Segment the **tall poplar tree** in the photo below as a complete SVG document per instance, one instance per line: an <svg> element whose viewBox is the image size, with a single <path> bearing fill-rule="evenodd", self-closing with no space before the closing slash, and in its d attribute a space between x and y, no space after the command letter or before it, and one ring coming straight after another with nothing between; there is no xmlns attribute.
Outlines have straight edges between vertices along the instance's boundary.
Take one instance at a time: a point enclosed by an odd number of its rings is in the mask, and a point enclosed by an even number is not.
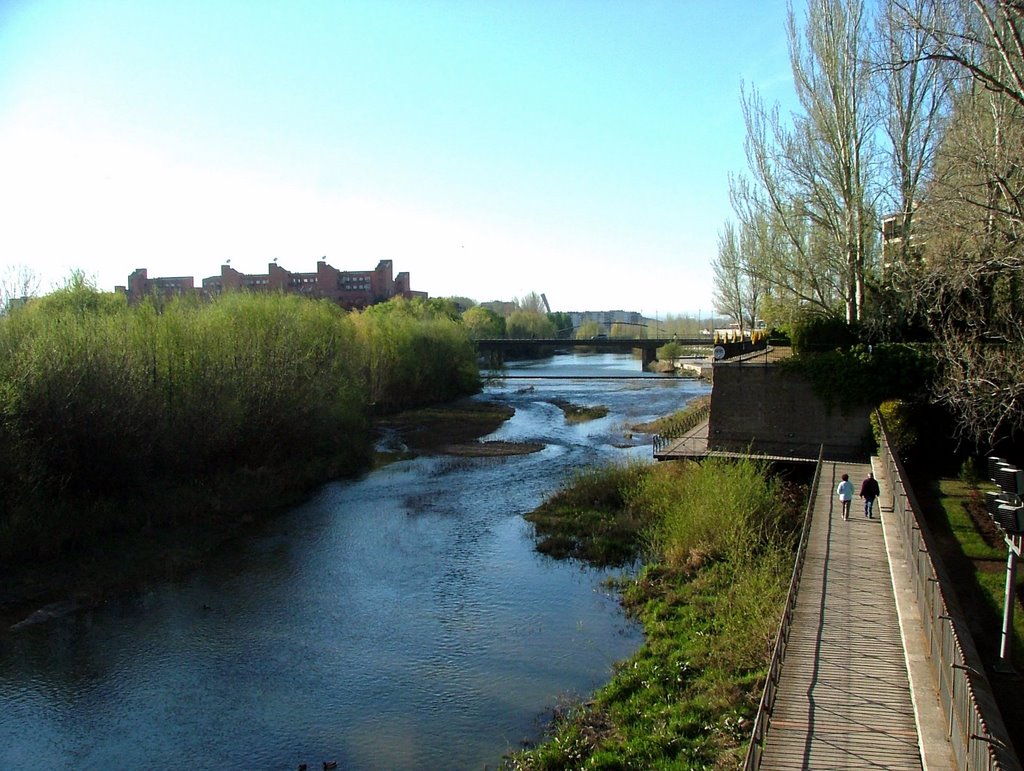
<svg viewBox="0 0 1024 771"><path fill-rule="evenodd" d="M757 232L757 220L770 223L772 237L760 245L773 250L755 259L759 276L771 286L775 295L821 313L842 315L852 323L863 313L866 277L874 267L877 248L873 202L876 192L870 173L875 160L874 136L876 115L867 43L870 28L862 0L809 0L802 24L790 7L787 28L795 89L802 111L788 124L782 121L777 107L766 108L756 91L744 92L742 103L747 128L746 147L750 178L732 178L730 195L741 227Z"/></svg>

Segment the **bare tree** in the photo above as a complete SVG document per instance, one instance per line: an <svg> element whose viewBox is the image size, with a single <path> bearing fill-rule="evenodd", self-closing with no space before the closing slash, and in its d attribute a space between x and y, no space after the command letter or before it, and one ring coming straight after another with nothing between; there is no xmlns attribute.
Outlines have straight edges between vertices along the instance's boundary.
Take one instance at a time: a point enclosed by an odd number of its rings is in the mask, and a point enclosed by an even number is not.
<svg viewBox="0 0 1024 771"><path fill-rule="evenodd" d="M936 150L948 121L952 104L954 69L945 61L925 57L932 39L926 29L935 29L942 14L934 0L906 0L898 5L889 4L878 18L873 58L880 76L880 106L883 128L889 141L885 148L887 177L882 189L892 215L888 237L897 247L888 258L905 261L910 257L914 210L919 202L934 166ZM908 16L916 20L913 25L905 23Z"/></svg>
<svg viewBox="0 0 1024 771"><path fill-rule="evenodd" d="M40 292L41 281L37 273L27 265L12 265L5 268L3 273L0 277L0 315L6 314L13 303L35 296Z"/></svg>
<svg viewBox="0 0 1024 771"><path fill-rule="evenodd" d="M1024 195L1024 110L1004 94L980 88L962 93L937 157L933 181L915 219L921 258L902 265L895 275L909 303L928 320L938 343L934 349L941 366L935 394L958 417L961 436L980 443L990 442L1002 434L1024 429L1024 287L1024 255L1021 248L1022 230L1017 201Z"/></svg>
<svg viewBox="0 0 1024 771"><path fill-rule="evenodd" d="M903 27L901 34L923 41L919 47L903 51L902 66L933 64L952 68L953 110L936 153L933 170L913 225L922 259L904 264L895 276L910 304L929 321L938 343L934 348L940 367L934 395L957 416L960 436L981 444L1024 429L1024 254L1021 247L1024 234L1024 48L1022 42L1022 3L1002 0L893 0L893 21Z"/></svg>
<svg viewBox="0 0 1024 771"><path fill-rule="evenodd" d="M754 328L761 311L761 304L768 290L765 282L760 276L755 260L759 247L759 238L747 226L741 226L739 230L731 223L727 223L719 235L717 256L713 264L714 272L714 310L731 318L739 324L741 330Z"/></svg>
<svg viewBox="0 0 1024 771"><path fill-rule="evenodd" d="M948 62L990 91L1003 95L1024 108L1024 5L1018 0L935 0L925 3L914 0L890 0L896 23L924 35L925 46L906 60L927 60Z"/></svg>
<svg viewBox="0 0 1024 771"><path fill-rule="evenodd" d="M757 229L756 222L770 223L770 240L762 243L774 251L761 255L759 271L770 285L803 306L811 305L826 314L841 311L850 322L858 320L863 312L866 276L874 267L876 247L872 173L876 150L873 141L876 112L872 110L874 94L867 48L869 30L863 1L809 0L802 26L790 6L788 17L788 35L794 83L802 112L793 116L791 127L780 119L778 108L766 109L756 91L744 92L742 103L747 128L746 149L751 180L732 178L730 188L734 208L742 226Z"/></svg>
<svg viewBox="0 0 1024 771"><path fill-rule="evenodd" d="M717 256L713 264L714 276L714 293L713 298L715 311L724 314L739 323L742 330L745 316L745 282L746 276L742 267L736 230L732 223L727 223L719 234Z"/></svg>

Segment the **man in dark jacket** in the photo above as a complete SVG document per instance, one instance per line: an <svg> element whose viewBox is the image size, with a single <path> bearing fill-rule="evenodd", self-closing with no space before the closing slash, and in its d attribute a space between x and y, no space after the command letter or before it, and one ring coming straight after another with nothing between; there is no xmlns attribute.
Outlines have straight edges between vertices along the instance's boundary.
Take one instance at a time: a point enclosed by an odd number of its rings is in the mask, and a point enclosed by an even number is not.
<svg viewBox="0 0 1024 771"><path fill-rule="evenodd" d="M869 472L867 478L864 479L860 490L860 497L864 499L865 503L865 516L869 518L873 518L873 505L874 501L880 494L880 488L872 473Z"/></svg>

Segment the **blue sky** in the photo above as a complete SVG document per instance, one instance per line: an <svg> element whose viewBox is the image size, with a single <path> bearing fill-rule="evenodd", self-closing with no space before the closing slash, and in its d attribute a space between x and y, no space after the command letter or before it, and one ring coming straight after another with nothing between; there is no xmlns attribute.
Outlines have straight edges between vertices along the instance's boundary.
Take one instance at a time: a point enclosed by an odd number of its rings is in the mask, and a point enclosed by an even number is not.
<svg viewBox="0 0 1024 771"><path fill-rule="evenodd" d="M389 257L398 271L410 271L413 289L486 301L544 291L554 310L626 309L657 315L710 310L717 233L729 215L727 175L744 169L740 82L758 87L767 101L792 101L783 0L678 0L674 2L590 0L308 2L96 0L0 0L0 267L28 265L49 289L78 267L105 289L124 283L134 267L147 267L150 275L214 276L225 259L242 272L263 272L274 257L286 269L308 272L322 257L339 269L364 270Z"/></svg>

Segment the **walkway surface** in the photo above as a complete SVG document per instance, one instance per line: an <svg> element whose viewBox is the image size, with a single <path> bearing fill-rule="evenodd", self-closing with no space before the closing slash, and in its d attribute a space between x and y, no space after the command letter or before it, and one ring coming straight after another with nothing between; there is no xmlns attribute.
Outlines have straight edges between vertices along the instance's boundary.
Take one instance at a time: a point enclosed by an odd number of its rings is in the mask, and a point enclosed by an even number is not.
<svg viewBox="0 0 1024 771"><path fill-rule="evenodd" d="M843 521L835 491L842 473L848 473L857 493L871 467L865 464L824 463L816 497L803 576L801 580L790 640L782 668L780 685L765 740L761 769L922 769L922 760L906 658L878 503L872 520L865 517L862 500L855 496L848 521Z"/></svg>

